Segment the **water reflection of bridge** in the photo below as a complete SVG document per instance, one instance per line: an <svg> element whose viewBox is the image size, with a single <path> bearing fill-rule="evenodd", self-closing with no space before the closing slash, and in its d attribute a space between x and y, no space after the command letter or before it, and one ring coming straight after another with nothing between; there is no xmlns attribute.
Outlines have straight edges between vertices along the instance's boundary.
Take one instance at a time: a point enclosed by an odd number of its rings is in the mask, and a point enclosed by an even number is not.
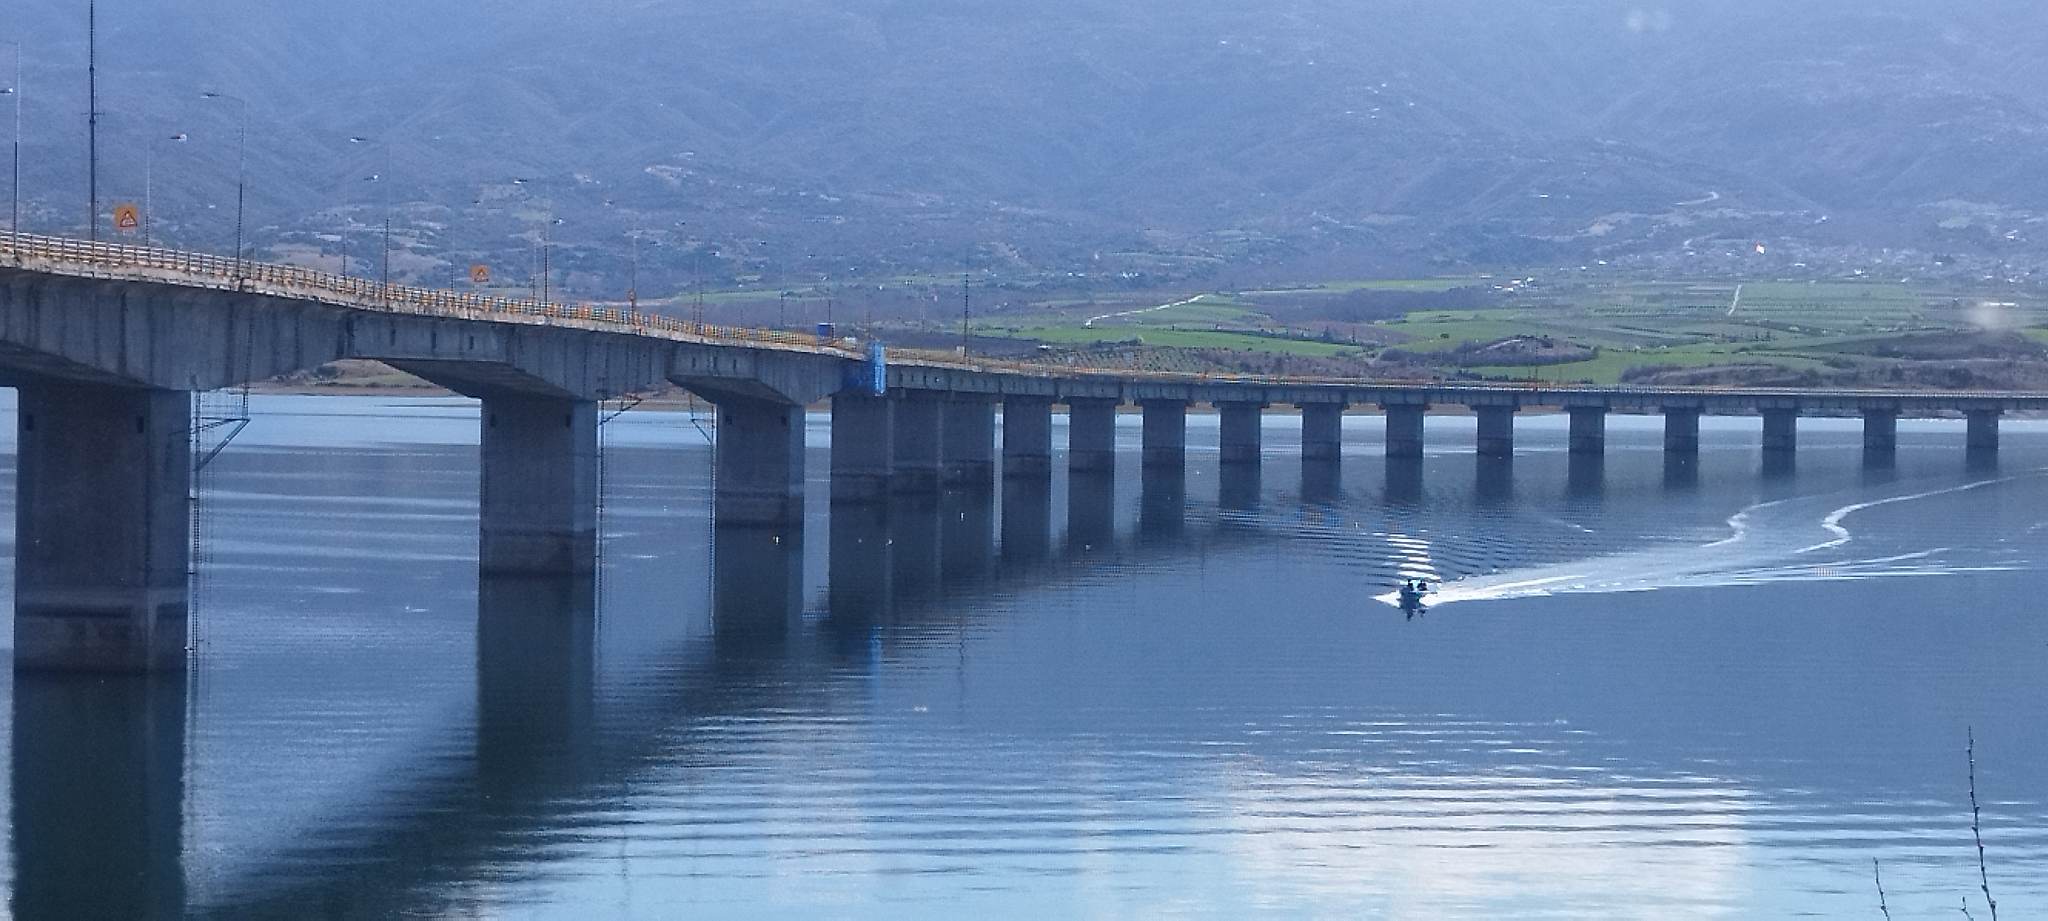
<svg viewBox="0 0 2048 921"><path fill-rule="evenodd" d="M834 672L873 672L891 660L928 653L932 635L988 629L984 602L994 596L1047 590L1154 561L1290 539L1269 491L1256 464L1221 464L1214 509L1192 500L1181 468L1153 468L1120 482L1106 474L1070 476L1063 497L1048 481L1007 481L999 492L969 490L833 508L824 529L828 570L822 602L807 590L803 533L722 526L714 535L712 632L668 654L629 697L598 696L593 587L577 580L485 580L479 599L473 758L451 772L432 776L347 818L361 835L288 853L212 885L204 904L189 904L185 866L188 709L182 676L105 679L58 675L19 675L14 696L12 814L15 916L365 917L442 911L489 867L542 856L536 833L571 823L593 795L676 758L676 727L777 712L832 694ZM1373 508L1422 509L1434 501L1422 463L1396 459L1378 473ZM1514 461L1479 457L1468 488L1476 506L1514 502ZM1349 504L1336 464L1305 464L1298 499L1302 506L1340 510ZM1566 459L1566 496L1598 501L1607 478L1604 460L1578 455ZM1663 489L1694 489L1697 465L1666 462ZM1135 517L1120 516L1119 490L1136 485Z"/></svg>
<svg viewBox="0 0 2048 921"><path fill-rule="evenodd" d="M15 917L180 917L194 912L221 917L383 916L433 910L451 886L520 847L525 834L566 816L580 796L665 759L667 739L678 725L785 709L798 697L825 693L834 669L872 669L919 648L897 642L934 630L973 630L961 613L992 593L1033 591L1087 579L1107 569L1282 536L1190 504L1181 473L1155 470L1143 475L1136 528L1119 535L1116 484L1109 474L1074 476L1066 491L1066 535L1057 540L1052 484L1034 479L1008 482L1000 494L973 490L838 507L829 518L829 569L821 619L807 616L821 599L806 597L802 533L724 526L715 529L712 634L677 650L626 700L597 696L595 588L589 579L486 579L478 598L474 757L464 769L427 779L347 818L366 838L332 844L332 853L288 852L221 885L219 902L189 905L185 869L189 713L185 674L105 677L29 672L16 675L11 732ZM1224 507L1255 511L1259 498L1257 467L1225 467ZM1189 527L1190 514L1216 522L1213 527Z"/></svg>

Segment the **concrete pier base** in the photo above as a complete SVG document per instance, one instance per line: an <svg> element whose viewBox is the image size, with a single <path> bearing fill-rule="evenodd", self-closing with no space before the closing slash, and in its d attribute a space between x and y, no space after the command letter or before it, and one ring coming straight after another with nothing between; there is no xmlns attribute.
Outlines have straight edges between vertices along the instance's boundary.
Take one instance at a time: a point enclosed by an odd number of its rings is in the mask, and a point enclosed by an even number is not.
<svg viewBox="0 0 2048 921"><path fill-rule="evenodd" d="M1606 436L1606 424L1608 409L1604 407L1570 407L1568 411L1570 419L1569 428L1569 453L1576 455L1604 455Z"/></svg>
<svg viewBox="0 0 2048 921"><path fill-rule="evenodd" d="M1763 425L1762 448L1766 453L1790 453L1797 450L1797 424L1799 412L1793 409L1769 409L1762 412Z"/></svg>
<svg viewBox="0 0 2048 921"><path fill-rule="evenodd" d="M1700 450L1700 424L1702 410L1694 408L1666 407L1663 411L1665 423L1664 438L1664 451L1671 455L1697 455Z"/></svg>
<svg viewBox="0 0 2048 921"><path fill-rule="evenodd" d="M831 475L831 499L834 504L882 501L889 494L892 471L894 402L884 397L843 393L832 397Z"/></svg>
<svg viewBox="0 0 2048 921"><path fill-rule="evenodd" d="M492 576L574 576L595 573L598 541L598 403L536 396L510 395L488 397L481 402L480 573Z"/></svg>
<svg viewBox="0 0 2048 921"><path fill-rule="evenodd" d="M934 393L914 391L894 397L892 428L891 491L898 494L933 494L939 490L942 465L942 400Z"/></svg>
<svg viewBox="0 0 2048 921"><path fill-rule="evenodd" d="M1220 416L1220 462L1225 465L1258 465L1261 460L1264 403L1244 402L1216 403Z"/></svg>
<svg viewBox="0 0 2048 921"><path fill-rule="evenodd" d="M943 402L941 480L949 488L993 490L995 472L995 404L984 396L962 394Z"/></svg>
<svg viewBox="0 0 2048 921"><path fill-rule="evenodd" d="M1142 465L1148 468L1184 468L1186 455L1186 418L1188 403L1178 400L1148 400L1143 403Z"/></svg>
<svg viewBox="0 0 2048 921"><path fill-rule="evenodd" d="M1965 412L1966 422L1966 447L1971 454L1995 454L1999 450L2001 410L1990 410L1973 410Z"/></svg>
<svg viewBox="0 0 2048 921"><path fill-rule="evenodd" d="M1890 409L1871 409L1862 412L1864 422L1863 445L1867 455L1887 455L1895 453L1897 448L1897 431L1899 411Z"/></svg>
<svg viewBox="0 0 2048 921"><path fill-rule="evenodd" d="M1428 409L1427 405L1395 404L1383 406L1386 417L1386 456L1390 458L1407 459L1419 459L1423 457L1425 444L1425 421Z"/></svg>
<svg viewBox="0 0 2048 921"><path fill-rule="evenodd" d="M1346 406L1340 403L1310 403L1301 406L1302 420L1302 455L1305 463L1316 462L1339 462L1342 451L1342 422Z"/></svg>
<svg viewBox="0 0 2048 921"><path fill-rule="evenodd" d="M132 389L51 382L23 386L19 389L14 652L16 670L64 670L138 673L183 669L187 635L190 539L191 396L183 391Z"/></svg>
<svg viewBox="0 0 2048 921"><path fill-rule="evenodd" d="M1517 406L1478 406L1473 408L1477 416L1477 428L1476 449L1479 456L1489 458L1508 458L1514 455L1514 429Z"/></svg>
<svg viewBox="0 0 2048 921"><path fill-rule="evenodd" d="M1068 441L1068 456L1070 472L1110 472L1114 470L1116 450L1116 417L1118 401L1111 399L1075 399L1069 400Z"/></svg>
<svg viewBox="0 0 2048 921"><path fill-rule="evenodd" d="M1012 398L1004 400L1002 419L1003 475L1005 479L1048 479L1051 474L1052 421L1050 399Z"/></svg>
<svg viewBox="0 0 2048 921"><path fill-rule="evenodd" d="M805 456L805 406L758 399L727 397L717 402L719 422L715 456L715 521L721 527L776 527L802 524Z"/></svg>

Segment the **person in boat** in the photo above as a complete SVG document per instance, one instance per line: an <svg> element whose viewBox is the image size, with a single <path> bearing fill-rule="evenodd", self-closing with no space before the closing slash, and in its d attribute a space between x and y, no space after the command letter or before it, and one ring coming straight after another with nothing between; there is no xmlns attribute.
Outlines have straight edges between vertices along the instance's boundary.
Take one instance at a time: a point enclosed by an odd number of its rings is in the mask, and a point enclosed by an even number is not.
<svg viewBox="0 0 2048 921"><path fill-rule="evenodd" d="M1410 579L1403 582L1399 590L1399 596L1400 606L1405 610L1412 612L1420 607L1423 597L1427 591L1426 585L1420 580Z"/></svg>

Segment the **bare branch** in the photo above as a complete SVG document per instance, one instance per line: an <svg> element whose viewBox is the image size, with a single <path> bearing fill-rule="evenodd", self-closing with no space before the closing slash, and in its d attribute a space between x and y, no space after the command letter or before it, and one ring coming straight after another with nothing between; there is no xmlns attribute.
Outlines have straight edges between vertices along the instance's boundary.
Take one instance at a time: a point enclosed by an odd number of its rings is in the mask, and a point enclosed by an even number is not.
<svg viewBox="0 0 2048 921"><path fill-rule="evenodd" d="M1873 870L1876 886L1880 901L1880 910L1886 921L1890 921L1891 917L1888 908L1885 891L1882 883L1881 868L1877 859L1873 857Z"/></svg>
<svg viewBox="0 0 2048 921"><path fill-rule="evenodd" d="M1986 899L1992 921L1997 921L1997 904L1989 888L1984 845L1981 834L1981 817L1975 781L1974 731L1970 726L1968 733L1969 795L1972 813L1972 823L1971 828L1976 846L1980 875L1980 885Z"/></svg>

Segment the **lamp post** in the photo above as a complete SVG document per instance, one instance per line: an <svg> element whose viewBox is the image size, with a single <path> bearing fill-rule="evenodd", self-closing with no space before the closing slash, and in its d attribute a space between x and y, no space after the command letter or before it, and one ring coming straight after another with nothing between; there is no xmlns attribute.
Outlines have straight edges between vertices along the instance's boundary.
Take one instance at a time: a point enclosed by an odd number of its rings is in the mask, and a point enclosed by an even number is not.
<svg viewBox="0 0 2048 921"><path fill-rule="evenodd" d="M351 136L348 142L361 145L374 144L381 147L384 155L384 171L367 176L365 181L376 183L380 186L382 215L382 251L380 265L380 284L388 289L390 283L391 225L391 196L389 188L389 181L392 153L389 143L362 136Z"/></svg>
<svg viewBox="0 0 2048 921"><path fill-rule="evenodd" d="M233 102L239 109L235 243L235 273L238 281L242 273L246 179L246 152L248 109L246 101L236 96L214 91L202 92L203 99Z"/></svg>
<svg viewBox="0 0 2048 921"><path fill-rule="evenodd" d="M21 43L17 40L10 42L14 55L14 80L12 84L0 89L0 94L11 98L13 114L11 181L10 185L12 196L9 229L17 234L20 230L20 158L22 129L21 108L23 92Z"/></svg>
<svg viewBox="0 0 2048 921"><path fill-rule="evenodd" d="M563 222L554 216L551 202L543 205L543 217L539 242L539 275L536 295L538 303L546 305L550 296L549 281L551 246L551 227ZM533 202L530 186L537 184L538 180L523 178L513 178L512 184L527 191L527 201Z"/></svg>
<svg viewBox="0 0 2048 921"><path fill-rule="evenodd" d="M146 153L145 170L145 189L142 225L144 247L152 246L152 228L154 211L153 200L153 182L154 162L158 148L165 142L180 143L188 141L188 135L183 132L166 137L158 137L152 140Z"/></svg>

